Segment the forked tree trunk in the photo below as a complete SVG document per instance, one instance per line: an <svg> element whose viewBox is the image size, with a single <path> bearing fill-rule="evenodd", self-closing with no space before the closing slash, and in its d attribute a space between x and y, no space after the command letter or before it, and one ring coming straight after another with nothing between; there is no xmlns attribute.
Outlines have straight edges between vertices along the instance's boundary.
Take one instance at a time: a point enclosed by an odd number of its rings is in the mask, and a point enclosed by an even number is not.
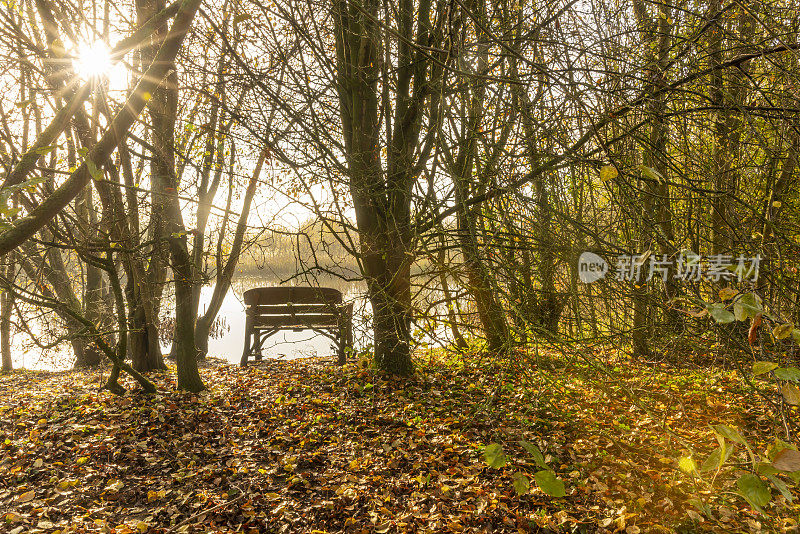
<svg viewBox="0 0 800 534"><path fill-rule="evenodd" d="M337 83L342 129L350 186L359 234L362 264L373 309L375 364L382 370L399 375L412 374L410 323L411 313L410 268L413 261L411 217L411 191L419 170L415 161L422 118L430 94L430 111L439 108L434 96L439 92L429 90L432 79L441 77L442 68L431 65L429 49L438 45L442 36L431 31L431 0L422 0L416 4L410 0L402 0L384 13L396 27L396 55L383 57L381 28L374 15L384 8L378 0L333 0ZM377 81L388 70L396 77L391 94L385 81L384 91L379 92ZM386 138L381 137L379 115L386 117ZM386 173L383 169L381 147L386 144ZM382 63L397 58L391 66Z"/></svg>
<svg viewBox="0 0 800 534"><path fill-rule="evenodd" d="M269 149L265 147L262 152L247 187L230 252L224 265L218 273L213 293L205 313L197 319L194 336L198 355L204 358L208 351L208 341L211 327L222 305L225 296L230 288L232 280L242 249L249 214L253 199L255 195L262 166L266 160ZM225 232L227 228L227 214L230 208L230 194L228 204L222 226L222 231ZM222 258L218 256L218 263L222 265ZM220 248L218 254L222 254Z"/></svg>

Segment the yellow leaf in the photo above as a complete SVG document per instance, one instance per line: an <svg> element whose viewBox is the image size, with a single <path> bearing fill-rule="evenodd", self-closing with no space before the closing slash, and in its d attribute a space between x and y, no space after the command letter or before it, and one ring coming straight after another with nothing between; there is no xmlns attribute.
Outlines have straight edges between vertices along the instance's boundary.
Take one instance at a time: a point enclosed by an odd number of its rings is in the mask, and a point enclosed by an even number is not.
<svg viewBox="0 0 800 534"><path fill-rule="evenodd" d="M149 528L149 524L143 521L140 521L137 525L136 527L138 531L142 533L146 532Z"/></svg>
<svg viewBox="0 0 800 534"><path fill-rule="evenodd" d="M781 389L784 398L788 404L793 405L800 405L800 388L793 384L784 384Z"/></svg>
<svg viewBox="0 0 800 534"><path fill-rule="evenodd" d="M719 296L721 300L725 301L729 300L738 294L737 290L731 287L724 287L719 292Z"/></svg>
<svg viewBox="0 0 800 534"><path fill-rule="evenodd" d="M601 168L600 173L600 177L602 182L606 182L612 180L618 176L618 171L614 166L610 165L606 165Z"/></svg>
<svg viewBox="0 0 800 534"><path fill-rule="evenodd" d="M77 460L76 464L80 466L83 465L88 462L88 457L81 457Z"/></svg>
<svg viewBox="0 0 800 534"><path fill-rule="evenodd" d="M693 473L696 469L696 465L694 461L691 457L682 457L679 461L679 468L683 471L687 473Z"/></svg>

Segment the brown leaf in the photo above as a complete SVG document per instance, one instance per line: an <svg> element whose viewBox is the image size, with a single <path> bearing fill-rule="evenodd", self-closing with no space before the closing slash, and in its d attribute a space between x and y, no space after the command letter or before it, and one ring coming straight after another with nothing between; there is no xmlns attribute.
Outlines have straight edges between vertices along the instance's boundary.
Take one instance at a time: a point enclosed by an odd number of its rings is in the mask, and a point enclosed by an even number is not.
<svg viewBox="0 0 800 534"><path fill-rule="evenodd" d="M800 452L790 449L783 449L775 457L772 463L772 466L777 469L783 471L800 471Z"/></svg>
<svg viewBox="0 0 800 534"><path fill-rule="evenodd" d="M24 493L18 496L16 500L17 503L24 503L33 500L35 496L35 492L32 490Z"/></svg>
<svg viewBox="0 0 800 534"><path fill-rule="evenodd" d="M762 320L762 314L758 313L752 320L752 323L748 335L748 341L751 346L755 344L757 338L758 328L761 324Z"/></svg>

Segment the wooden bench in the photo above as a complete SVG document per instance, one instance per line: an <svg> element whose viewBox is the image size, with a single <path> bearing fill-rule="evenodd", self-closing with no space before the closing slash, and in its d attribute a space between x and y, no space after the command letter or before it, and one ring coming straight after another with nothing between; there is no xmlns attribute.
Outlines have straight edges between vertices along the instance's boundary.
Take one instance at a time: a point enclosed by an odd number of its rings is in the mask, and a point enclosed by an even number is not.
<svg viewBox="0 0 800 534"><path fill-rule="evenodd" d="M343 297L341 291L331 288L297 287L266 287L250 289L244 292L243 296L246 307L245 342L240 366L246 366L251 354L258 360L262 359L261 349L267 339L281 330L299 331L308 329L324 335L335 342L338 349L338 364L345 364L347 347L352 347L353 340L352 327L353 303L343 304Z"/></svg>

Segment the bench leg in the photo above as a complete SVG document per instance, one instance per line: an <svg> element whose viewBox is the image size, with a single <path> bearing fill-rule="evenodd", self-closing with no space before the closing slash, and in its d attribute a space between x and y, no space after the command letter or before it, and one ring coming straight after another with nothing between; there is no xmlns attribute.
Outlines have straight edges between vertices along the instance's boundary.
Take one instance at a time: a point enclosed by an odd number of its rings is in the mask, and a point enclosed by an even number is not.
<svg viewBox="0 0 800 534"><path fill-rule="evenodd" d="M244 348L240 364L243 367L247 365L248 359L250 354L251 340L253 333L253 329L252 320L249 316L246 318L245 333Z"/></svg>
<svg viewBox="0 0 800 534"><path fill-rule="evenodd" d="M263 358L262 350L262 346L265 340L264 335L263 337L264 332L258 329L254 334L255 340L253 344L253 349L252 349L255 354L255 359L260 362Z"/></svg>
<svg viewBox="0 0 800 534"><path fill-rule="evenodd" d="M347 352L348 347L352 349L353 342L352 325L352 303L343 308L339 319L340 323L338 338L338 364L343 366L346 362Z"/></svg>

